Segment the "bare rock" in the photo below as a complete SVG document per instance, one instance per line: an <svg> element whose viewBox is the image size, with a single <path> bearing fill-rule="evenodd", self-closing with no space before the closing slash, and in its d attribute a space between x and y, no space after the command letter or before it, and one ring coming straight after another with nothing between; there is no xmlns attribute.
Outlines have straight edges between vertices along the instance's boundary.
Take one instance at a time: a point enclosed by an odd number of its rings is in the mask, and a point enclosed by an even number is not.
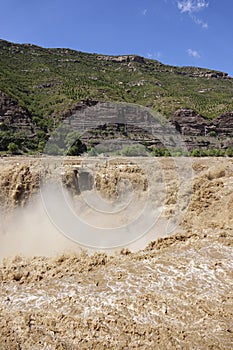
<svg viewBox="0 0 233 350"><path fill-rule="evenodd" d="M207 123L205 118L196 112L190 109L178 109L174 114L172 120L172 122L175 126L177 131L178 131L183 135L189 135L198 136L205 135Z"/></svg>
<svg viewBox="0 0 233 350"><path fill-rule="evenodd" d="M28 112L26 108L20 106L17 101L16 101L0 90L0 124L2 127L14 129L18 131L25 130L27 133L29 135L34 133L34 127L30 113Z"/></svg>

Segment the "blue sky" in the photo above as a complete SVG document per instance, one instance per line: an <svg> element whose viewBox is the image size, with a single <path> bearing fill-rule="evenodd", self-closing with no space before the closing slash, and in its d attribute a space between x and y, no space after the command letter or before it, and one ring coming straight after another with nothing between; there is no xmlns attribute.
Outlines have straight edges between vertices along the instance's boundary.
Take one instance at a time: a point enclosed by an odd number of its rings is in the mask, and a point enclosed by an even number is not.
<svg viewBox="0 0 233 350"><path fill-rule="evenodd" d="M19 43L31 43L46 47L66 47L86 52L109 54L137 54L147 57L157 59L164 63L174 65L188 65L204 67L225 71L233 77L233 22L232 18L233 10L233 0L133 0L40 0L36 1L30 0L0 0L1 9L0 38Z"/></svg>

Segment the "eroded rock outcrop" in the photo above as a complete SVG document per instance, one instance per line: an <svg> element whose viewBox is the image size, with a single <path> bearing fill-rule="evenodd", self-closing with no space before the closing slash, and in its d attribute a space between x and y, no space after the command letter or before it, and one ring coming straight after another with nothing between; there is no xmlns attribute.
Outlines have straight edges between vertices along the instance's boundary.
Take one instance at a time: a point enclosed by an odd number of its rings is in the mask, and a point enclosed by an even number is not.
<svg viewBox="0 0 233 350"><path fill-rule="evenodd" d="M172 117L172 122L175 126L177 131L178 131L183 135L187 135L198 136L205 135L207 124L206 119L202 116L191 109L178 109L174 114L173 119Z"/></svg>
<svg viewBox="0 0 233 350"><path fill-rule="evenodd" d="M131 55L113 56L109 56L101 55L97 57L98 60L109 61L117 63L124 63L135 62L143 64L145 63L145 59L143 57L136 55Z"/></svg>
<svg viewBox="0 0 233 350"><path fill-rule="evenodd" d="M18 131L22 131L22 130L27 132L27 136L34 133L34 127L30 113L28 112L26 108L20 106L17 101L16 101L0 90L0 121L1 129L6 130L9 128Z"/></svg>
<svg viewBox="0 0 233 350"><path fill-rule="evenodd" d="M228 75L229 74L224 72L218 71L211 71L195 70L191 73L187 71L181 70L180 72L179 69L176 73L176 74L183 75L187 75L187 76L196 78L196 77L200 78L204 78L213 79L211 78L220 79L230 79L232 78Z"/></svg>
<svg viewBox="0 0 233 350"><path fill-rule="evenodd" d="M216 133L221 135L228 136L228 135L233 136L233 112L228 112L221 115L213 121L213 125L215 126Z"/></svg>
<svg viewBox="0 0 233 350"><path fill-rule="evenodd" d="M224 149L233 146L232 136L233 138L233 112L228 112L221 115L215 119L210 121L191 109L178 109L174 114L171 120L172 123L175 127L178 132L183 135L186 144L189 150L195 148L202 149L215 148L220 149Z"/></svg>

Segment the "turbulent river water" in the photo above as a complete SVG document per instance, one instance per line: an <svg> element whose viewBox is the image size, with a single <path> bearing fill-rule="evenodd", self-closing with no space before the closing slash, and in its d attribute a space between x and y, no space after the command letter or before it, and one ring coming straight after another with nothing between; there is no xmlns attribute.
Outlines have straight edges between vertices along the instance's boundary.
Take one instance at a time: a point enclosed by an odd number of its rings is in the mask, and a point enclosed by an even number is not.
<svg viewBox="0 0 233 350"><path fill-rule="evenodd" d="M157 160L124 159L93 161L71 157L58 164L51 160L45 164L38 158L2 158L0 165L1 197L2 209L0 237L0 256L1 260L0 275L0 349L175 349L232 349L233 343L233 160L226 158L179 159L162 158ZM87 227L94 227L100 233L110 232L112 239L94 239L95 244L89 244L88 232L73 231L73 225L61 226L66 219L65 208L51 183L61 184L64 189L64 201L79 222L84 222ZM124 228L118 236L115 231L119 226ZM135 217L139 218L135 226L130 226ZM93 185L98 196L92 196Z"/></svg>

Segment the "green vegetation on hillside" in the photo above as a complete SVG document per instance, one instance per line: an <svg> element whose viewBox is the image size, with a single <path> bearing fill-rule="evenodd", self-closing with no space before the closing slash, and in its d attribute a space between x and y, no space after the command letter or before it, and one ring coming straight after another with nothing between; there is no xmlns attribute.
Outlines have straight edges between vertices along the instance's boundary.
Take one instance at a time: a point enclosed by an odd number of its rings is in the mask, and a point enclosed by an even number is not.
<svg viewBox="0 0 233 350"><path fill-rule="evenodd" d="M233 79L210 78L194 76L200 74L205 74L208 70L192 67L175 67L164 65L157 61L146 59L141 63L136 61L124 62L117 62L103 59L107 56L84 53L66 49L46 49L31 45L21 45L0 41L0 89L18 100L19 104L26 107L33 116L35 122L43 129L43 124L52 126L51 116L58 118L66 111L82 99L92 99L104 101L122 101L140 104L151 108L164 114L168 117L178 108L190 108L209 118L213 118L228 110L233 110L233 102L232 98L233 88Z"/></svg>
<svg viewBox="0 0 233 350"><path fill-rule="evenodd" d="M186 108L193 109L207 118L215 118L224 112L233 110L233 79L220 77L216 78L203 76L216 72L194 67L176 67L165 65L155 60L146 59L136 60L123 60L118 62L112 57L95 54L84 53L68 49L47 49L27 44L23 45L15 44L0 40L0 90L17 100L20 105L28 110L32 117L33 123L42 134L36 136L36 148L42 148L46 140L45 134L50 133L59 122L65 112L76 105L80 100L91 99L102 101L119 101L133 103L149 107L169 118L178 108ZM15 143L19 148L19 138L15 138L9 131L0 129L2 138L1 144ZM24 147L25 151L34 148L35 140L26 140ZM16 151L12 145L10 151Z"/></svg>

